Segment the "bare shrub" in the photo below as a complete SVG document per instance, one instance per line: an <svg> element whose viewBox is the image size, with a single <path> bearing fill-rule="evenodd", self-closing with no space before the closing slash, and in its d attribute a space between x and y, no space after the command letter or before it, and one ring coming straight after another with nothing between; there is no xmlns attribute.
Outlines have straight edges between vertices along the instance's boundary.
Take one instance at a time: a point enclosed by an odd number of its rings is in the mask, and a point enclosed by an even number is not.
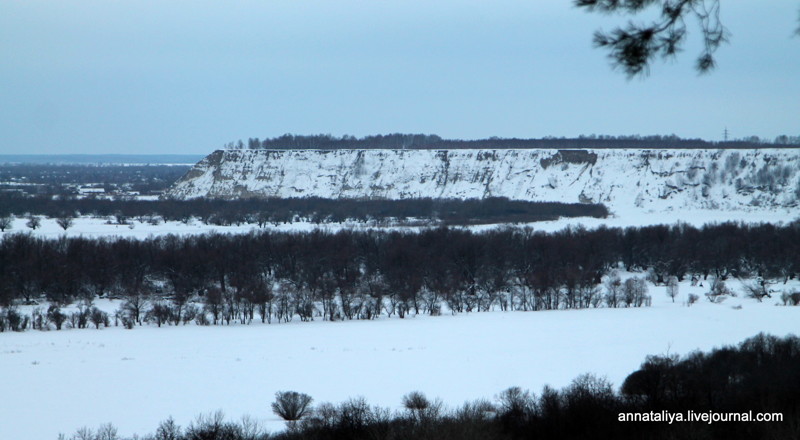
<svg viewBox="0 0 800 440"><path fill-rule="evenodd" d="M487 420L492 418L496 415L497 410L493 404L486 400L477 400L475 401L466 403L460 408L455 411L455 418L462 424L477 420Z"/></svg>
<svg viewBox="0 0 800 440"><path fill-rule="evenodd" d="M20 332L26 330L29 323L29 317L23 315L13 308L8 308L5 313L5 320L7 328L13 331Z"/></svg>
<svg viewBox="0 0 800 440"><path fill-rule="evenodd" d="M191 322L201 313L203 313L197 305L191 304L186 307L182 316L182 321L184 325L185 325Z"/></svg>
<svg viewBox="0 0 800 440"><path fill-rule="evenodd" d="M690 306L695 303L699 300L699 296L695 294L690 294L688 295L687 306Z"/></svg>
<svg viewBox="0 0 800 440"><path fill-rule="evenodd" d="M794 306L800 305L800 292L784 292L781 296L784 305L787 306L789 305Z"/></svg>
<svg viewBox="0 0 800 440"><path fill-rule="evenodd" d="M718 277L713 279L711 286L711 290L705 295L711 302L718 303L722 302L727 296L732 295L732 291L726 286L725 281Z"/></svg>
<svg viewBox="0 0 800 440"><path fill-rule="evenodd" d="M195 322L197 325L206 326L210 325L210 322L206 313L204 310L199 310L195 318Z"/></svg>
<svg viewBox="0 0 800 440"><path fill-rule="evenodd" d="M135 322L130 318L126 316L122 316L121 318L121 322L122 322L124 328L129 330L134 328L135 326Z"/></svg>
<svg viewBox="0 0 800 440"><path fill-rule="evenodd" d="M96 432L87 427L83 427L77 430L68 440L120 440L117 429L112 424L108 423L100 426Z"/></svg>
<svg viewBox="0 0 800 440"><path fill-rule="evenodd" d="M60 310L62 309L54 304L50 305L47 311L47 315L48 321L52 322L56 326L56 330L61 330L63 323L67 320L68 316Z"/></svg>
<svg viewBox="0 0 800 440"><path fill-rule="evenodd" d="M107 328L109 318L107 313L102 311L96 307L92 307L89 311L89 319L96 327L96 329L99 329L100 324L104 324Z"/></svg>
<svg viewBox="0 0 800 440"><path fill-rule="evenodd" d="M192 423L187 428L183 438L188 439L207 440L238 440L242 439L241 430L237 424L224 421L224 415L220 410L212 414L201 415Z"/></svg>
<svg viewBox="0 0 800 440"><path fill-rule="evenodd" d="M755 282L751 283L743 283L743 287L744 287L749 298L753 298L760 302L766 297L771 298L769 291L769 284L765 279L760 279ZM713 285L712 288L713 291Z"/></svg>
<svg viewBox="0 0 800 440"><path fill-rule="evenodd" d="M146 312L146 319L155 321L159 328L164 323L168 323L170 318L172 315L172 310L169 305L161 302L157 302L152 305L149 311Z"/></svg>

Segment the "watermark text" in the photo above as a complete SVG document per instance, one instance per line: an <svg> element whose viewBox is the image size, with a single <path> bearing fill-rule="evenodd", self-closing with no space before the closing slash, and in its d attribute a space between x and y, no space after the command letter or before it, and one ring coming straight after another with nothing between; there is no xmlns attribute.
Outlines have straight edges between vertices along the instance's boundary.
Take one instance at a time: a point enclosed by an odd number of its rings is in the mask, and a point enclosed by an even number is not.
<svg viewBox="0 0 800 440"><path fill-rule="evenodd" d="M683 412L673 412L664 410L662 411L620 413L618 415L618 421L623 422L663 422L671 424L685 422L700 422L709 424L713 423L736 422L783 422L783 413L763 413L750 411L744 412L717 412L713 411L697 412L690 410Z"/></svg>

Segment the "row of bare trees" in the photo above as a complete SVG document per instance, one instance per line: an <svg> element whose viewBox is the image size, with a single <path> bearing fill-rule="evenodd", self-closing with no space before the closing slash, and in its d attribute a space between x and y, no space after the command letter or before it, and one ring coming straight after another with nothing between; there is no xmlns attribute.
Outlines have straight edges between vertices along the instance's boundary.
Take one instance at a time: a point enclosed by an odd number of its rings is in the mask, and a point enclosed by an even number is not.
<svg viewBox="0 0 800 440"><path fill-rule="evenodd" d="M656 284L671 285L689 275L700 277L757 276L788 279L800 273L800 226L796 223L785 226L724 224L697 229L683 225L620 229L567 229L550 235L526 229L499 230L481 233L444 228L412 232L364 232L254 233L239 235L158 236L145 239L98 239L81 237L46 239L24 234L6 235L0 243L0 305L32 303L44 298L59 306L111 295L125 300L126 317L137 324L147 319L158 324L209 320L211 324L260 321L371 319L381 315L404 317L409 314L503 310L542 310L599 307L634 307L648 305L647 284L638 279L622 280L608 274L621 265L630 270L649 270L649 279Z"/></svg>
<svg viewBox="0 0 800 440"><path fill-rule="evenodd" d="M31 219L42 215L59 220L84 215L113 218L115 224L125 224L134 220L157 224L162 221L177 221L186 222L195 219L207 224L227 226L231 225L252 224L261 227L303 220L318 223L353 221L380 223L410 221L446 224L457 224L530 222L557 219L561 217L586 217L605 218L608 214L607 208L600 204L521 201L497 197L493 198L464 200L427 198L398 200L339 200L318 198L252 199L223 200L211 199L176 200L172 199L150 200L61 197L55 200L51 195L28 197L17 194L0 192L0 232L11 227L12 214ZM65 230L70 225L59 225Z"/></svg>
<svg viewBox="0 0 800 440"><path fill-rule="evenodd" d="M328 134L312 135L285 134L279 137L262 139L250 138L245 142L241 139L224 145L224 149L263 149L276 150L322 149L491 149L514 148L518 149L535 148L553 149L614 148L654 149L691 148L749 148L778 147L800 143L800 136L790 136L782 135L775 138L773 142L753 136L737 140L721 142L714 142L697 139L683 139L675 135L652 135L648 136L634 135L621 136L605 135L582 135L576 138L552 137L530 139L508 138L494 138L473 140L443 139L435 134L392 134L367 136L359 138L348 135L339 137Z"/></svg>

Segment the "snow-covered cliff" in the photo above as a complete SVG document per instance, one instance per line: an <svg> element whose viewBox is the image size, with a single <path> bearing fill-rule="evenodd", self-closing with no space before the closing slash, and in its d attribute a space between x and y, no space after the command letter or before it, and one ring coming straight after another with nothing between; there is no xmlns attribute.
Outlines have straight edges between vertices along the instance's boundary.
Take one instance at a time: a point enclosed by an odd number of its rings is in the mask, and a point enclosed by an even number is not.
<svg viewBox="0 0 800 440"><path fill-rule="evenodd" d="M197 164L170 189L168 196L183 199L203 197L219 198L270 197L374 198L397 199L429 197L434 198L470 198L503 197L521 200L604 203L613 210L641 209L655 212L689 208L755 210L798 207L800 196L800 149L708 150L643 150L621 149L584 150L499 150L216 150Z"/></svg>

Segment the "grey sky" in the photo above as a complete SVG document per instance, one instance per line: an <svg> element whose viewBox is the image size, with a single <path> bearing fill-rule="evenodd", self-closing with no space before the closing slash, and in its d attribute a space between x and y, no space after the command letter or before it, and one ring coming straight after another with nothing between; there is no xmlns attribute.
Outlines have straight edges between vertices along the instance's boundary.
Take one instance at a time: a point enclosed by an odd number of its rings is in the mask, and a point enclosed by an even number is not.
<svg viewBox="0 0 800 440"><path fill-rule="evenodd" d="M718 69L706 76L697 76L692 67L698 51L695 27L691 43L675 62L654 64L648 79L627 81L623 74L611 71L603 51L591 48L592 32L626 22L626 17L601 17L572 8L570 0L358 0L314 1L0 0L0 153L205 153L238 138L321 133L362 135L395 132L434 133L450 138L573 136L581 134L666 134L719 140L726 125L734 137L753 135L771 138L779 134L800 135L800 38L794 37L800 4L797 0L723 0L722 21L732 34L731 43L718 50Z"/></svg>

